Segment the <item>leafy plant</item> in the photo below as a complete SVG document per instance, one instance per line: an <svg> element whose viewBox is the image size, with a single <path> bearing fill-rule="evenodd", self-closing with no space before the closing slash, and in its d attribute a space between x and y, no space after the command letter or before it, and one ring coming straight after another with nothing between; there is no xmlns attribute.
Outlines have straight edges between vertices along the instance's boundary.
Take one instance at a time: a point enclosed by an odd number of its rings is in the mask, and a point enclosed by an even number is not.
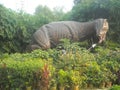
<svg viewBox="0 0 120 90"><path fill-rule="evenodd" d="M45 64L42 70L41 75L42 73L41 77L41 81L40 81L42 86L47 88L47 90L50 82L50 74L49 76L50 72L48 68L48 66L49 65Z"/></svg>
<svg viewBox="0 0 120 90"><path fill-rule="evenodd" d="M82 83L85 78L85 77L81 75L79 71L72 70L68 72L68 78L70 85L82 85Z"/></svg>
<svg viewBox="0 0 120 90"><path fill-rule="evenodd" d="M67 83L67 71L65 71L61 69L58 71L57 77L58 75L58 82L61 86L65 86Z"/></svg>
<svg viewBox="0 0 120 90"><path fill-rule="evenodd" d="M120 88L120 86L119 85L115 85L111 87L110 90L119 90Z"/></svg>
<svg viewBox="0 0 120 90"><path fill-rule="evenodd" d="M35 75L36 72L44 67L44 64L47 63L47 60L44 59L44 60L40 58L33 58L35 57L28 58L30 57L27 53L26 55L24 54L16 54L12 55L8 55L10 56L8 58L7 55L3 55L4 57L0 64L0 77L2 77L4 78L1 78L0 83L0 87L5 87L2 89L6 89L7 87L10 88L18 88L16 87L22 88L26 86L30 86L28 85L32 86L34 84L34 80L36 83L38 79L39 80L40 78ZM42 72L44 73L38 73L41 75L39 75L41 78L42 74L45 74L47 69L45 67L43 71ZM48 62L49 60L49 64L51 64L49 59ZM35 80L36 77L37 80ZM15 58L16 57L18 58Z"/></svg>

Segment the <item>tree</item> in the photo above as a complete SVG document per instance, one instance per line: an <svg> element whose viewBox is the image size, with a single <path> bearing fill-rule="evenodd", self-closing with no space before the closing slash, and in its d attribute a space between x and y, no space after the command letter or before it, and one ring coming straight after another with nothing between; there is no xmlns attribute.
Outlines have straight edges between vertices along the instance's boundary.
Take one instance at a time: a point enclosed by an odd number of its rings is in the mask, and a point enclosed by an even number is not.
<svg viewBox="0 0 120 90"><path fill-rule="evenodd" d="M77 0L77 1L78 2L80 3L76 3L75 4L72 10L73 14L72 15L73 20L76 19L74 20L83 21L87 21L91 19L102 18L100 17L105 18L107 18L109 14L108 9L104 7L107 5L105 5L108 0ZM75 2L76 0L74 1Z"/></svg>
<svg viewBox="0 0 120 90"><path fill-rule="evenodd" d="M43 25L44 24L46 24L52 21L53 21L54 16L52 12L47 6L43 6L39 5L35 10L35 15L36 27L39 27Z"/></svg>
<svg viewBox="0 0 120 90"><path fill-rule="evenodd" d="M54 19L52 20L56 21L60 21L64 19L63 18L65 14L62 7L55 7L53 10Z"/></svg>
<svg viewBox="0 0 120 90"><path fill-rule="evenodd" d="M16 31L15 35L14 40L17 44L16 46L18 47L18 51L21 52L23 52L26 48L26 47L29 43L33 33L34 33L37 28L36 29L35 24L34 17L33 16L26 13L19 12L18 14L17 12L16 18L17 24Z"/></svg>
<svg viewBox="0 0 120 90"><path fill-rule="evenodd" d="M11 11L11 10L6 8L2 5L0 5L0 13L1 11L0 16L0 48L1 46L0 51L4 52L8 52L12 51L17 47L13 46L16 44L11 40L13 39L15 35L16 21L13 17L15 16L15 12Z"/></svg>
<svg viewBox="0 0 120 90"><path fill-rule="evenodd" d="M0 13L1 11L0 16L0 45L1 49L0 47L0 52L6 52L10 53L15 52L23 52L21 51L25 50L26 45L29 43L31 36L35 30L37 28L33 27L36 25L34 25L33 16L30 15L23 12L18 12L18 13L9 9L6 8L2 5L0 5Z"/></svg>

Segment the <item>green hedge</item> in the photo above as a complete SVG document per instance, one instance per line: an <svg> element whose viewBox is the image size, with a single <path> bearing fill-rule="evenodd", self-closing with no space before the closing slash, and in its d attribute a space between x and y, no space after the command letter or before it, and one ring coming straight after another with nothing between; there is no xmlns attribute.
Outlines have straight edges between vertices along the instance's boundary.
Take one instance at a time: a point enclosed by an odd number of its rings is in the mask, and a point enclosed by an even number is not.
<svg viewBox="0 0 120 90"><path fill-rule="evenodd" d="M21 89L26 87L28 85L33 86L34 83L37 83L37 80L39 80L41 76L41 74L40 74L45 65L48 65L50 69L51 65L50 62L52 62L52 59L47 59L46 60L47 54L45 52L43 55L43 53L44 51L39 52L39 53L35 51L31 53L21 54L18 53L9 55L8 54L4 54L1 59L0 64L0 77L3 77L1 78L0 79L0 89L10 89L21 88ZM46 55L45 58L44 55L45 55ZM39 76L36 75L38 74ZM42 54L40 54L41 52ZM43 60L43 56L44 58Z"/></svg>
<svg viewBox="0 0 120 90"><path fill-rule="evenodd" d="M33 90L34 89L42 88L41 86L48 88L55 85L60 86L58 85L63 85L67 88L71 87L70 86L78 84L81 88L91 88L91 85L97 88L101 88L101 84L105 83L103 87L110 87L109 84L114 84L118 79L119 81L119 75L117 75L118 70L119 72L120 64L120 56L119 47L118 49L114 51L103 47L96 47L96 49L92 53L83 48L79 48L77 44L70 44L67 46L66 44L65 48L66 52L64 55L61 50L51 49L47 51L37 50L34 51L30 53L26 53L22 54L18 53L12 54L5 54L1 55L0 62L0 78L0 89L3 90L14 90L16 89L21 90L25 90L26 86L31 86Z"/></svg>
<svg viewBox="0 0 120 90"><path fill-rule="evenodd" d="M114 86L109 89L111 90L120 90L120 86L118 85L114 85Z"/></svg>

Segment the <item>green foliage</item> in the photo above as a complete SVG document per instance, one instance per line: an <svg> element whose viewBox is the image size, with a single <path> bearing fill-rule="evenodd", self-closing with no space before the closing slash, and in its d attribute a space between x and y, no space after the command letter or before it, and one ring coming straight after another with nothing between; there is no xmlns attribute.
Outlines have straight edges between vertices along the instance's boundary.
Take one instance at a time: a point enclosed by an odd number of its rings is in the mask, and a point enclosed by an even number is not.
<svg viewBox="0 0 120 90"><path fill-rule="evenodd" d="M52 21L54 16L53 15L52 11L46 6L42 6L40 5L36 8L35 12L35 16L34 16L36 20L36 23L35 21L37 28L38 26L38 28L44 24L46 24Z"/></svg>
<svg viewBox="0 0 120 90"><path fill-rule="evenodd" d="M57 76L58 74L58 82L61 86L65 86L67 82L67 71L65 71L61 69L59 70Z"/></svg>
<svg viewBox="0 0 120 90"><path fill-rule="evenodd" d="M4 6L0 5L0 48L0 78L0 90L11 90L19 89L24 90L24 87L30 85L36 89L35 83L37 85L41 83L41 80L45 85L42 86L48 86L48 84L52 85L59 84L71 86L71 84L78 84L81 86L85 86L85 84L91 84L95 87L98 87L104 81L107 87L107 82L111 82L114 84L116 80L120 82L119 72L118 75L116 73L120 71L120 60L119 31L120 26L119 19L119 8L120 2L117 0L74 0L75 4L71 12L65 14L62 10L57 8L52 11L47 7L39 6L37 7L34 15L30 15L26 13L22 12L18 13L4 7ZM103 47L98 46L92 53L88 51L84 48L80 48L81 44L77 43L72 43L67 39L61 40L62 43L55 49L50 49L46 51L36 50L30 53L26 53L20 54L21 53L7 54L2 54L1 52L13 53L14 52L24 52L27 44L29 43L33 33L42 25L53 21L62 20L68 20L89 21L89 20L98 18L100 17L108 19L110 26L110 30L108 36L109 41L104 44ZM50 78L43 77L47 74ZM45 65L49 65L47 69L45 69ZM115 88L120 86L114 86ZM63 49L65 50L58 50Z"/></svg>
<svg viewBox="0 0 120 90"><path fill-rule="evenodd" d="M47 51L46 53L41 51L37 52L39 51L35 51L33 52L29 54L30 53L22 54L17 53L15 54L10 54L12 55L5 54L2 56L3 58L0 62L0 77L3 77L1 78L0 79L0 89L9 89L14 88L12 89L18 88L20 89L25 88L23 87L30 85L28 86L33 86L35 88L33 85L35 84L33 83L39 83L39 79L44 80L40 82L44 82L45 85L47 81L48 83L49 81L49 79L42 77L46 75L46 73L50 74L51 75L53 71L52 61L49 57L48 59ZM45 65L49 66L47 67L47 69ZM44 53L44 55L42 54L40 53Z"/></svg>
<svg viewBox="0 0 120 90"><path fill-rule="evenodd" d="M3 87L7 87L8 84L9 88L15 88L19 87L20 88L24 86L25 86L26 83L29 83L31 86L33 79L34 81L35 76L34 78L33 72L34 74L36 69L36 71L42 67L44 63L39 59L37 60L28 60L30 61L26 60L22 61L18 60L14 60L9 58L7 61L7 59L2 62L1 61L0 73L1 71L0 77L4 77L2 78L1 79L0 86Z"/></svg>
<svg viewBox="0 0 120 90"><path fill-rule="evenodd" d="M36 29L35 24L33 20L34 20L33 16L30 15L25 13L17 13L16 18L17 24L15 36L13 40L15 43L16 41L16 45L15 45L17 48L17 52L25 52L23 51L27 48L26 47L30 41L31 37L33 33L33 31L34 33Z"/></svg>
<svg viewBox="0 0 120 90"><path fill-rule="evenodd" d="M11 18L14 16L15 16L13 11L9 10L10 9L7 10L4 6L0 5L0 13L1 11L0 16L1 20L0 21L1 26L0 27L0 35L1 39L6 39L4 38L9 39L11 39L9 40L13 39L15 31L14 30L15 26L16 27L15 23L16 23L15 19Z"/></svg>
<svg viewBox="0 0 120 90"><path fill-rule="evenodd" d="M85 76L82 76L79 71L74 70L70 70L69 72L68 70L68 83L71 85L80 85L80 87L85 79L86 79Z"/></svg>
<svg viewBox="0 0 120 90"><path fill-rule="evenodd" d="M120 86L119 85L115 85L111 87L110 90L119 90L120 88Z"/></svg>
<svg viewBox="0 0 120 90"><path fill-rule="evenodd" d="M15 12L11 11L10 9L6 9L4 6L0 5L0 13L1 11L0 16L0 48L1 46L0 51L3 52L7 52L5 51L9 52L9 48L11 48L11 50L15 48L14 44L16 44L12 41L15 35L16 21L13 17L15 16Z"/></svg>
<svg viewBox="0 0 120 90"><path fill-rule="evenodd" d="M80 44L73 43L72 45L69 41L65 40L62 40L66 43L63 43L66 53L62 53L62 51L61 50L53 49L47 50L49 51L36 50L30 53L26 53L22 54L18 53L12 54L5 54L1 55L0 68L0 77L4 77L0 79L0 85L1 89L5 89L14 88L12 89L18 88L20 89L25 87L26 86L32 86L32 88L36 88L37 87L33 84L39 85L38 84L41 86L40 82L41 84L42 82L42 86L48 87L48 85L52 86L60 84L66 86L78 85L81 87L86 85L87 84L91 84L95 87L99 87L100 84L104 82L107 87L108 83L108 82L112 82L114 85L114 81L119 80L119 75L115 74L119 71L120 65L120 61L119 63L120 55L119 50L115 51L112 50L112 51L104 47L97 47L94 52L95 53L92 53L78 46Z"/></svg>
<svg viewBox="0 0 120 90"><path fill-rule="evenodd" d="M77 70L75 69L79 70L82 69L80 70L84 70L84 68L82 68L88 64L90 64L90 62L95 60L95 59L94 55L90 53L90 52L83 48L80 48L78 43L70 43L69 40L65 39L62 39L64 40L60 40L64 42L59 46L57 47L59 47L63 46L61 47L65 49L63 50L61 50L59 55L58 58L59 59L61 59L57 61L59 62L54 62L57 64L57 68L61 68L67 70L65 69L69 70L73 69Z"/></svg>
<svg viewBox="0 0 120 90"><path fill-rule="evenodd" d="M5 6L0 5L0 13L1 11L0 16L1 20L0 21L0 48L1 46L0 51L3 52L9 52L7 53L16 52L22 52L25 48L26 44L28 44L30 40L31 35L35 29L34 24L34 22L32 20L32 16L29 15L24 13L17 13L11 10L4 7Z"/></svg>
<svg viewBox="0 0 120 90"><path fill-rule="evenodd" d="M34 16L36 20L36 25L39 29L39 27L50 22L58 21L63 20L63 18L65 14L63 11L63 9L58 7L54 8L54 9L52 12L47 6L43 6L39 5L36 9L35 11L35 15Z"/></svg>
<svg viewBox="0 0 120 90"><path fill-rule="evenodd" d="M64 19L66 15L67 14L63 12L63 8L57 7L56 6L53 10L54 19L52 20L59 21L65 20ZM66 16L66 18L67 18L67 17Z"/></svg>

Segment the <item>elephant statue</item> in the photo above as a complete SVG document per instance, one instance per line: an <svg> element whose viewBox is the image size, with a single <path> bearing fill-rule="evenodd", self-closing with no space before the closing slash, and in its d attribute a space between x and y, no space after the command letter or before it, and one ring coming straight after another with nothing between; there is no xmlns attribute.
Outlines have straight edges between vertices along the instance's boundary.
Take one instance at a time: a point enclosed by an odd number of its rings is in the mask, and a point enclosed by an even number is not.
<svg viewBox="0 0 120 90"><path fill-rule="evenodd" d="M43 25L41 28L34 33L30 44L29 43L29 48L30 50L39 49L46 49L53 48L59 44L60 42L60 40L65 38L70 40L71 41L75 42L79 42L87 40L89 40L93 43L103 43L101 42L105 41L107 30L108 32L109 26L107 20L105 19L99 18L101 19L92 20L94 21L84 22L68 21L53 22L48 24Z"/></svg>

